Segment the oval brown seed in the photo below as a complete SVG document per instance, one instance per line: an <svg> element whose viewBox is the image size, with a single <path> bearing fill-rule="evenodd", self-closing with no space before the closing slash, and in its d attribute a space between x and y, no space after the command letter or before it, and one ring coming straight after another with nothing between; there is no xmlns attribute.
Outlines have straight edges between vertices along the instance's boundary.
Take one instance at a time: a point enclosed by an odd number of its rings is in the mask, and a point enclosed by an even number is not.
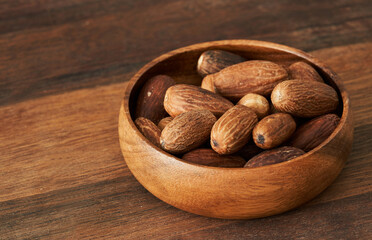
<svg viewBox="0 0 372 240"><path fill-rule="evenodd" d="M218 120L214 125L211 132L211 140L210 142L212 147L217 153L222 154L229 154L237 152L240 149L249 141L253 127L257 123L258 119L255 113L249 108L242 105L237 105L230 109L223 115Z"/></svg>
<svg viewBox="0 0 372 240"><path fill-rule="evenodd" d="M171 122L173 119L172 117L168 117L161 119L158 124L158 128L161 130L163 130L167 124Z"/></svg>
<svg viewBox="0 0 372 240"><path fill-rule="evenodd" d="M275 164L278 163L290 160L302 155L306 153L302 150L294 147L285 146L279 148L268 150L265 151L252 158L246 163L244 167L247 168L253 168L258 167Z"/></svg>
<svg viewBox="0 0 372 240"><path fill-rule="evenodd" d="M270 106L269 103L266 98L258 94L251 93L247 93L243 98L241 98L237 104L242 105L243 105L250 108L255 112L259 119L263 118L264 117L268 114L270 110Z"/></svg>
<svg viewBox="0 0 372 240"><path fill-rule="evenodd" d="M333 114L325 114L327 115L320 116L309 121L298 128L291 138L289 145L299 148L307 152L311 150L316 147L327 139L332 133L336 128L339 123L340 119L337 115Z"/></svg>
<svg viewBox="0 0 372 240"><path fill-rule="evenodd" d="M168 152L177 154L180 153L184 153L193 149L201 145L209 139L211 129L213 125L216 121L216 117L208 110L195 110L183 113L174 118L163 130L160 138L161 147Z"/></svg>
<svg viewBox="0 0 372 240"><path fill-rule="evenodd" d="M253 140L257 146L263 149L270 149L278 146L284 142L289 139L289 138L294 132L296 128L296 123L292 116L286 113L278 113L267 116L257 123L253 130Z"/></svg>
<svg viewBox="0 0 372 240"><path fill-rule="evenodd" d="M289 70L289 74L291 78L292 79L305 80L321 82L324 82L320 75L319 74L313 67L308 64L304 62L297 62L290 65Z"/></svg>
<svg viewBox="0 0 372 240"><path fill-rule="evenodd" d="M217 93L217 91L215 87L213 82L213 78L208 75L207 76L203 78L201 85L201 88L205 89L212 92Z"/></svg>
<svg viewBox="0 0 372 240"><path fill-rule="evenodd" d="M182 159L193 163L209 166L220 167L242 167L245 165L246 161L242 157L235 155L220 155L213 150L211 149L207 149L203 148L205 149L196 149L191 151L187 153L182 156Z"/></svg>
<svg viewBox="0 0 372 240"><path fill-rule="evenodd" d="M217 73L211 75L214 84L219 94L233 100L238 100L248 93L256 93L265 96L269 95L275 86L280 82L287 79L288 75L285 69L277 64L269 61L256 60L252 60L233 65L226 68Z"/></svg>
<svg viewBox="0 0 372 240"><path fill-rule="evenodd" d="M140 117L135 120L136 127L137 126L140 131L150 142L159 147L160 147L160 138L161 132L159 128L150 120L146 118L142 117Z"/></svg>
<svg viewBox="0 0 372 240"><path fill-rule="evenodd" d="M217 94L201 88L196 86L184 84L179 84L169 88L166 93L164 101L164 106L166 110L170 116L175 117L181 113L193 110L198 110L203 109L212 112L215 116L219 117L230 108L234 106L230 101Z"/></svg>
<svg viewBox="0 0 372 240"><path fill-rule="evenodd" d="M209 74L212 74L218 72L223 69L234 64L240 63L241 62L246 61L246 59L238 55L234 54L233 53L221 50L209 50L202 53L198 60L197 66L197 70L199 74L203 77Z"/></svg>
<svg viewBox="0 0 372 240"><path fill-rule="evenodd" d="M176 84L176 83L171 77L164 75L157 75L146 82L142 88L138 96L137 104L136 109L136 115L135 113L136 118L140 117L144 117L149 119L156 124L163 118L168 115L163 106L165 94L168 88Z"/></svg>
<svg viewBox="0 0 372 240"><path fill-rule="evenodd" d="M338 103L338 96L336 91L330 86L324 83L313 81L293 80L289 80L280 83L275 87L271 95L271 99L274 107L280 111L289 113L298 117L314 117L334 111L337 107Z"/></svg>

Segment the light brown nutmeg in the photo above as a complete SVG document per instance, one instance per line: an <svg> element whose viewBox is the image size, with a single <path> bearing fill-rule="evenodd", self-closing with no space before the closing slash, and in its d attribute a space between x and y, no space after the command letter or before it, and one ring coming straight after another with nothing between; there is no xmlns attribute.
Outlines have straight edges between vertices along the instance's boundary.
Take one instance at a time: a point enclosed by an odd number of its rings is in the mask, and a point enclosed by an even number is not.
<svg viewBox="0 0 372 240"><path fill-rule="evenodd" d="M213 77L212 79L211 75L208 75L204 77L201 84L201 88L205 89L212 92L217 93L217 91L215 87L213 81Z"/></svg>
<svg viewBox="0 0 372 240"><path fill-rule="evenodd" d="M173 86L168 89L165 95L164 102L164 106L166 110L170 116L175 117L180 114L188 111L195 110L199 110L203 109L211 112L217 117L221 116L225 112L230 108L234 106L230 101L217 94L193 85L182 84L178 84Z"/></svg>
<svg viewBox="0 0 372 240"><path fill-rule="evenodd" d="M229 66L242 62L246 61L246 59L236 54L229 52L221 50L209 50L202 53L198 60L197 66L197 70L199 74L203 77L207 75L215 73Z"/></svg>
<svg viewBox="0 0 372 240"><path fill-rule="evenodd" d="M290 139L289 144L291 146L299 148L307 152L311 150L316 147L327 139L331 135L338 125L340 121L340 119L337 115L333 114L326 114L310 120L299 127Z"/></svg>
<svg viewBox="0 0 372 240"><path fill-rule="evenodd" d="M176 154L184 153L198 147L208 140L210 135L211 130L213 125L216 121L216 117L208 110L192 110L181 114L176 117L168 124L166 126L161 133L160 142L161 146L165 151Z"/></svg>
<svg viewBox="0 0 372 240"><path fill-rule="evenodd" d="M135 120L136 127L137 126L140 131L150 142L159 147L160 147L160 138L161 132L159 128L150 120L146 118L142 117L140 117Z"/></svg>
<svg viewBox="0 0 372 240"><path fill-rule="evenodd" d="M264 96L268 96L276 85L288 77L287 71L282 67L275 63L269 61L257 60L252 60L232 65L210 76L218 93L227 98L233 100L238 100L248 93L256 93Z"/></svg>
<svg viewBox="0 0 372 240"><path fill-rule="evenodd" d="M158 124L158 128L161 130L163 130L167 124L171 122L173 119L172 117L168 117L161 119Z"/></svg>
<svg viewBox="0 0 372 240"><path fill-rule="evenodd" d="M314 81L292 80L288 80L280 83L275 87L271 95L271 100L275 108L280 111L292 114L294 116L308 118L319 116L336 110L339 102L337 92L332 87L324 83Z"/></svg>
<svg viewBox="0 0 372 240"><path fill-rule="evenodd" d="M257 123L253 130L252 136L254 141L257 146L263 149L270 149L278 146L285 142L294 132L296 128L296 123L290 114L284 113L278 113L267 116Z"/></svg>
<svg viewBox="0 0 372 240"><path fill-rule="evenodd" d="M254 126L258 120L257 116L254 111L249 108L242 105L236 105L220 117L214 125L211 132L211 139L210 143L213 150L220 154L231 154L236 152L240 149L247 144L250 139L252 130Z"/></svg>
<svg viewBox="0 0 372 240"><path fill-rule="evenodd" d="M156 124L163 118L168 115L164 108L163 104L164 100L165 94L168 88L176 84L176 82L170 77L166 75L157 75L148 80L143 86L139 94L137 102L136 110L135 114L136 118L140 117L144 117L152 121Z"/></svg>
<svg viewBox="0 0 372 240"><path fill-rule="evenodd" d="M289 74L291 78L292 79L305 80L321 82L324 82L322 78L319 74L313 67L306 63L301 61L302 62L296 62L289 66Z"/></svg>
<svg viewBox="0 0 372 240"><path fill-rule="evenodd" d="M245 165L246 161L241 157L237 155L220 155L213 150L211 149L203 148L199 148L201 149L196 149L191 151L187 153L182 156L182 159L187 161L190 162L202 165L218 167L234 168L238 167L242 167Z"/></svg>
<svg viewBox="0 0 372 240"><path fill-rule="evenodd" d="M248 93L242 98L241 98L237 104L242 105L243 105L250 108L255 112L259 119L261 119L269 114L270 109L270 105L266 98L258 94L252 93Z"/></svg>
<svg viewBox="0 0 372 240"><path fill-rule="evenodd" d="M293 159L302 155L306 153L302 150L294 147L285 146L279 148L268 150L265 151L252 158L246 163L244 167L247 168L252 168L270 165L286 161Z"/></svg>

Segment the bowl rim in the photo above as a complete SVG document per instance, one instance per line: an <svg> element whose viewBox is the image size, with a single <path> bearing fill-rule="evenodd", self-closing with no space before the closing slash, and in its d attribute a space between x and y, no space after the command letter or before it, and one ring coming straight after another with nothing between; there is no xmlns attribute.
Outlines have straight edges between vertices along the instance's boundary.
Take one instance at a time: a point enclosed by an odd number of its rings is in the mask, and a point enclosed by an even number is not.
<svg viewBox="0 0 372 240"><path fill-rule="evenodd" d="M230 40L223 40L203 42L190 45L172 50L161 55L155 58L146 64L130 78L125 89L122 103L123 111L131 127L136 131L138 136L148 144L148 146L165 155L173 160L189 165L206 169L217 169L223 171L255 171L259 169L284 165L299 161L304 158L315 153L321 149L326 145L339 133L346 123L346 119L350 114L350 104L349 95L340 79L338 75L325 64L310 54L295 48L280 44L266 41L242 39L232 39ZM330 77L337 87L341 97L343 106L339 124L328 138L316 147L302 155L292 159L279 163L252 168L234 168L218 167L202 165L186 161L157 147L144 136L140 133L133 120L130 113L129 103L133 88L142 75L147 71L161 62L176 55L197 50L201 48L211 49L231 45L237 46L242 45L248 45L261 47L280 51L294 55L307 61L313 64L322 70ZM123 99L129 99L126 101Z"/></svg>

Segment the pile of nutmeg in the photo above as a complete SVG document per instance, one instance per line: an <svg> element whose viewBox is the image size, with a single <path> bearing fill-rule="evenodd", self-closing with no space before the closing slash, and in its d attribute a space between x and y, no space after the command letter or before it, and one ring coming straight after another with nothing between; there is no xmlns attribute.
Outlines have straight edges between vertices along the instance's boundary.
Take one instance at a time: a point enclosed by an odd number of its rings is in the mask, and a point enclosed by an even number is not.
<svg viewBox="0 0 372 240"><path fill-rule="evenodd" d="M177 84L171 77L164 75L157 75L148 80L141 89L138 97L135 115L135 123L143 135L156 146L187 161L203 165L222 167L246 167L250 168L273 164L289 160L304 154L317 146L328 138L338 125L340 118L335 114L339 101L338 95L334 88L326 84L316 70L306 62L296 62L289 66L282 66L274 62L263 60L249 60L230 52L219 50L209 50L200 55L197 65L197 70L203 79L200 87L186 84Z"/></svg>

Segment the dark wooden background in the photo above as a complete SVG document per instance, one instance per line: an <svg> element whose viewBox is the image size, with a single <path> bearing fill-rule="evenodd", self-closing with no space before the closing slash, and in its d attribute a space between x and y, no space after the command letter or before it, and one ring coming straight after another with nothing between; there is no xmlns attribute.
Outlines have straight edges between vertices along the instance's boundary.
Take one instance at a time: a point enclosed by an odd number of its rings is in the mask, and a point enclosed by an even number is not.
<svg viewBox="0 0 372 240"><path fill-rule="evenodd" d="M0 0L0 239L372 239L372 0L334 0L293 1L287 0L272 1L264 0L240 1L215 0L165 1L143 0L139 1L99 0ZM151 195L133 177L123 161L118 143L117 124L118 111L125 83L141 66L162 53L193 43L224 39L253 39L271 41L284 44L310 52L325 62L341 76L351 96L355 125L353 150L344 170L331 187L305 206L278 216L254 220L231 220L211 219L187 213L168 205Z"/></svg>

